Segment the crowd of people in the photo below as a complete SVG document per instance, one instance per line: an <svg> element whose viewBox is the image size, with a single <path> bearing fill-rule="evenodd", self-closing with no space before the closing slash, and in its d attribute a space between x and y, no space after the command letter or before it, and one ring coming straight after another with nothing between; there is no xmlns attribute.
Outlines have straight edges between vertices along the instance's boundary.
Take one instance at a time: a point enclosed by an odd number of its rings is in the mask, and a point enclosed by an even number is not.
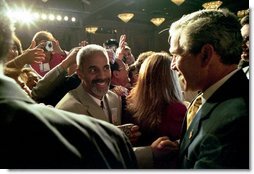
<svg viewBox="0 0 254 174"><path fill-rule="evenodd" d="M22 43L13 31L11 22L1 12L0 31L0 56L1 60L0 91L0 110L1 115L0 128L0 168L30 168L37 169L46 168L107 169L236 169L250 169L249 142L249 71L246 67L249 61L249 24L246 16L240 21L231 11L223 10L200 10L184 16L173 23L169 29L169 52L159 52L148 50L140 54L136 59L132 53L125 34L121 35L119 41L111 38L101 45L94 44L83 41L74 48L68 51L62 49L58 40L49 31L38 31L34 36L28 49L23 50ZM198 97L201 101L193 117L188 116L191 109L196 103Z"/></svg>

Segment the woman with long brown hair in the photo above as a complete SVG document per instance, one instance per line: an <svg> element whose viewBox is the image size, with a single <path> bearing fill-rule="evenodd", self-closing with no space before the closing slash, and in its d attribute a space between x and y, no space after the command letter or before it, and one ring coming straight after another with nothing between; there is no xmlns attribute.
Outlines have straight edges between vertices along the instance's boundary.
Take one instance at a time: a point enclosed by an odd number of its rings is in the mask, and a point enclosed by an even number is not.
<svg viewBox="0 0 254 174"><path fill-rule="evenodd" d="M150 56L145 60L140 69L137 83L131 91L127 98L127 110L132 116L131 121L140 126L140 130L142 134L137 143L136 146L150 145L154 141L159 137L164 136L168 136L171 140L175 140L179 139L180 135L181 127L186 110L186 108L182 101L182 95L177 75L170 69L171 62L171 58L169 54L164 52L155 53Z"/></svg>

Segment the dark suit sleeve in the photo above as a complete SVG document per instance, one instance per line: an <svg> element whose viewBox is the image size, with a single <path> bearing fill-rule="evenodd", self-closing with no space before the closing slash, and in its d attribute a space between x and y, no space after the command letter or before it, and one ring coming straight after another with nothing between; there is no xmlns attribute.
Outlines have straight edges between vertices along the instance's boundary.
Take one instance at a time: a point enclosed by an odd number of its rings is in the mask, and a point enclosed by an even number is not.
<svg viewBox="0 0 254 174"><path fill-rule="evenodd" d="M130 144L121 131L108 123L90 118L54 109L35 104L29 104L20 101L16 102L11 102L1 103L0 107L1 111L0 135L1 139L0 146L0 167L12 169L21 168L30 168L39 169L44 168L53 169L55 168L60 169L64 168L73 169L98 169L115 168L119 169L126 168L137 168L136 160Z"/></svg>
<svg viewBox="0 0 254 174"><path fill-rule="evenodd" d="M208 131L204 135L203 139L200 144L199 148L194 150L198 154L197 160L194 165L194 168L201 168L205 169L214 168L239 168L237 169L245 168L245 169L249 168L249 122L248 111L242 108L239 108L240 104L236 101L232 101L235 103L230 103L231 107L227 104L223 105L222 103L223 108L218 107L216 111L210 116L218 118L213 120L213 125L206 125ZM210 131L208 130L210 126Z"/></svg>

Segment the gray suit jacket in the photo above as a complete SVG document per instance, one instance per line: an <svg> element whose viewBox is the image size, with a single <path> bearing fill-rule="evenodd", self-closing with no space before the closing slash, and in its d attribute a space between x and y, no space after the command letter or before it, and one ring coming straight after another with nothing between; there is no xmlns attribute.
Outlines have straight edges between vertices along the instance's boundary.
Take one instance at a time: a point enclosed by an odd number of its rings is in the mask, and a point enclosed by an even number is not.
<svg viewBox="0 0 254 174"><path fill-rule="evenodd" d="M55 106L69 91L78 87L81 81L78 77L78 75L77 74L73 74L70 76L68 76L66 71L65 70L60 64L49 71L43 78L39 80L37 84L32 90L31 94L33 99L39 103L43 103L47 105L50 105Z"/></svg>
<svg viewBox="0 0 254 174"><path fill-rule="evenodd" d="M247 169L249 168L249 97L249 82L242 70L239 70L220 87L206 102L200 109L193 120L188 130L184 130L180 146L180 168L200 168L204 169L215 168L234 168L238 169L242 168ZM186 124L182 127L186 128Z"/></svg>
<svg viewBox="0 0 254 174"><path fill-rule="evenodd" d="M109 119L103 111L89 95L83 88L81 83L77 88L73 90L68 93L60 100L56 106L56 108L76 113L81 114L88 115L95 118L109 122ZM105 97L105 101L106 101L105 105L109 107L109 114L112 116L113 122L116 126L121 124L121 98L119 97L114 93L109 90Z"/></svg>
<svg viewBox="0 0 254 174"><path fill-rule="evenodd" d="M72 168L76 169L85 168L91 169L122 168L137 168L136 160L131 145L122 131L107 122L92 118L60 110L37 104L26 95L14 81L9 78L4 77L0 75L0 168L17 169L17 168L36 169L53 169Z"/></svg>

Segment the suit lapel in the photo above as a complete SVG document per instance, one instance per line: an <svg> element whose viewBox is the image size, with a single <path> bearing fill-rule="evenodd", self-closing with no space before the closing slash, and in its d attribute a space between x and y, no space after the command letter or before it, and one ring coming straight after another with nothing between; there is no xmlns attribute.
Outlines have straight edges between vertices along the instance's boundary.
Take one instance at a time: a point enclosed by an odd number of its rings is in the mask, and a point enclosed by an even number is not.
<svg viewBox="0 0 254 174"><path fill-rule="evenodd" d="M205 103L200 109L197 113L188 129L185 133L181 142L181 150L180 155L185 152L185 151L195 138L197 135L199 133L202 122L203 121L209 118L210 112L216 107L217 103ZM184 124L185 126L187 125L185 124Z"/></svg>
<svg viewBox="0 0 254 174"><path fill-rule="evenodd" d="M105 99L104 99L107 109L109 122L112 123L114 122L112 122L112 118L111 107L109 105L108 94L106 94L105 97Z"/></svg>
<svg viewBox="0 0 254 174"><path fill-rule="evenodd" d="M109 122L108 118L105 114L103 110L98 105L89 95L83 88L82 84L77 88L78 92L76 93L80 94L80 95L79 99L83 106L87 108L88 115L89 115L95 118Z"/></svg>

